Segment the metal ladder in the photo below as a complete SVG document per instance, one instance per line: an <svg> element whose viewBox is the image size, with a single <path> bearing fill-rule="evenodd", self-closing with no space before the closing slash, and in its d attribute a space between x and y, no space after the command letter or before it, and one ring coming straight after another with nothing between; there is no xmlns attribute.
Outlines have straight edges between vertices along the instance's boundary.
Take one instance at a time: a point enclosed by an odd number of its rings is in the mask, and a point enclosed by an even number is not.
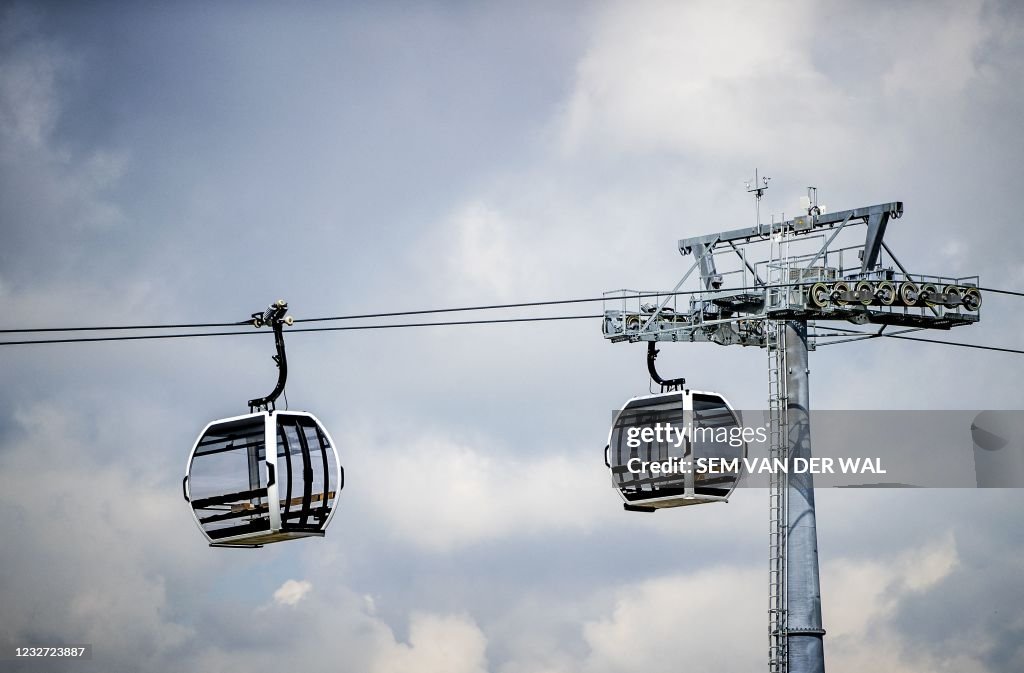
<svg viewBox="0 0 1024 673"><path fill-rule="evenodd" d="M769 479L769 514L770 518L769 549L769 673L784 673L788 670L786 596L786 534L788 523L787 500L788 473L775 470L776 459L785 462L788 456L787 425L786 355L784 339L785 321L769 321L766 327L766 338L769 357L769 460L773 466Z"/></svg>
<svg viewBox="0 0 1024 673"><path fill-rule="evenodd" d="M765 325L766 345L769 361L769 460L772 464L769 480L769 673L788 673L788 630L786 596L786 554L788 519L787 499L788 473L774 468L779 460L788 467L787 402L787 368L785 342L785 320L767 320ZM789 280L789 238L783 233L775 234L774 217L770 231L770 259L774 262L777 278L772 279L769 272L769 282L784 284ZM769 293L783 291L780 289L768 289Z"/></svg>

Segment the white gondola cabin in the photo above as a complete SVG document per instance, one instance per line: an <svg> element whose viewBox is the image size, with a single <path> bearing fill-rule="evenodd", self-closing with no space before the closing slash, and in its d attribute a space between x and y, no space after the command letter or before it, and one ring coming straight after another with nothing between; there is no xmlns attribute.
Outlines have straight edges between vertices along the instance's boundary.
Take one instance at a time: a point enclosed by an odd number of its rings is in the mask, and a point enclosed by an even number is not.
<svg viewBox="0 0 1024 673"><path fill-rule="evenodd" d="M605 451L605 461L610 470L612 482L624 501L624 508L631 511L651 511L662 508L727 501L740 479L747 450L739 415L719 393L684 390L677 390L630 399L615 416Z"/></svg>
<svg viewBox="0 0 1024 673"><path fill-rule="evenodd" d="M191 504L196 522L212 546L234 546L251 547L298 538L323 535L333 515L336 495L343 487L343 472L334 443L325 428L312 414L292 411L262 411L212 422L204 428L189 455L183 487L185 499Z"/></svg>

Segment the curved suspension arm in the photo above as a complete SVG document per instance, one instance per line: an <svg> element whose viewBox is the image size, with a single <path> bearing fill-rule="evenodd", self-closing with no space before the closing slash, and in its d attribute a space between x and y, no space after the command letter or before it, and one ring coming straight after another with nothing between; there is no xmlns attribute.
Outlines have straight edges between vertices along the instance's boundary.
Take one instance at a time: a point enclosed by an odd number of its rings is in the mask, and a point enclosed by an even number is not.
<svg viewBox="0 0 1024 673"><path fill-rule="evenodd" d="M651 379L662 387L662 391L678 389L685 385L685 378L663 379L657 371L655 362L659 351L655 346L655 341L648 341L647 363L648 369Z"/></svg>
<svg viewBox="0 0 1024 673"><path fill-rule="evenodd" d="M262 314L253 314L252 321L254 326L259 327L264 324L271 324L274 333L276 353L274 359L278 368L278 380L273 390L267 395L263 397L249 400L248 404L251 411L263 408L269 410L284 390L287 379L287 361L283 333L283 326L291 323L291 318L283 316L287 309L287 303L281 300L272 305Z"/></svg>

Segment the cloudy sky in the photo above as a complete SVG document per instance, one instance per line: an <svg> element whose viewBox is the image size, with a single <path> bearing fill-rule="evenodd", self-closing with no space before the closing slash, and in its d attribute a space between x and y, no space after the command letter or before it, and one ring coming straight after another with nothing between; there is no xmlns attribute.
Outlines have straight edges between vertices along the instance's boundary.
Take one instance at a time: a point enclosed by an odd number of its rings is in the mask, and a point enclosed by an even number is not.
<svg viewBox="0 0 1024 673"><path fill-rule="evenodd" d="M676 239L753 222L743 183L756 166L773 177L764 212L792 211L810 183L833 210L901 199L907 211L886 237L905 265L925 273L980 274L985 286L1024 289L1024 242L1017 214L1024 152L1024 12L1011 2L807 2L787 3L164 3L1 3L0 15L0 325L7 327L240 320L280 296L298 317L588 296L619 287L671 288L685 269ZM67 666L80 671L256 671L321 669L359 673L620 673L689 661L720 670L757 670L766 658L767 510L763 490L738 491L732 502L646 516L623 513L600 459L612 408L648 388L642 346L605 343L597 320L289 336L290 405L314 411L335 434L349 480L328 537L245 551L208 549L179 493L183 466L194 438L209 419L237 414L273 384L270 336L0 348L0 645L93 643L93 661ZM817 495L828 670L999 672L1024 670L1024 539L1020 491L938 490L832 490ZM1022 409L1024 358L889 339L812 353L812 405L824 409ZM762 351L700 344L663 348L664 366L748 409L764 405L766 357ZM988 296L980 323L947 338L1020 348L1021 299Z"/></svg>

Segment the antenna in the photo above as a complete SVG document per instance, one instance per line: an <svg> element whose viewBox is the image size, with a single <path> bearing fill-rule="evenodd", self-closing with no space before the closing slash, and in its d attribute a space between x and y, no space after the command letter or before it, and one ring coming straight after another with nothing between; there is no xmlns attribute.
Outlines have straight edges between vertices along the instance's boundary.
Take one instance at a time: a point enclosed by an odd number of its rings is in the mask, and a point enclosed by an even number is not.
<svg viewBox="0 0 1024 673"><path fill-rule="evenodd" d="M759 178L758 169L755 167L755 174L752 180L745 181L745 186L748 193L753 193L755 197L755 225L760 226L759 207L759 202L768 188L768 184L771 178L766 176Z"/></svg>

